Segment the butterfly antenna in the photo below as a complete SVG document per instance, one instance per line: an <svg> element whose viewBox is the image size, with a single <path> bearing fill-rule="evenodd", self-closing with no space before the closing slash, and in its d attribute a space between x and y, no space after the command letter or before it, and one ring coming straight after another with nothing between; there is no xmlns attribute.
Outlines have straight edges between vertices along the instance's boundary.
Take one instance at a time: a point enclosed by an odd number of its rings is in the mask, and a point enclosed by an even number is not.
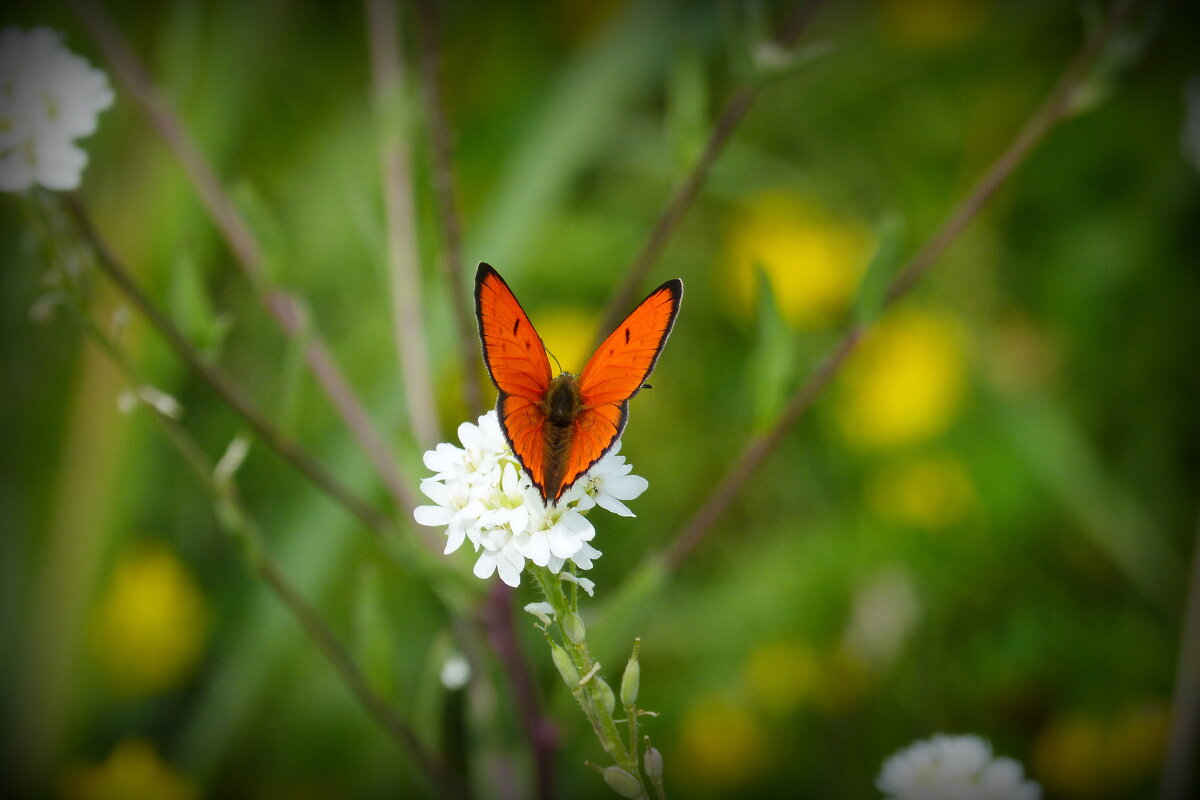
<svg viewBox="0 0 1200 800"><path fill-rule="evenodd" d="M552 351L546 348L547 353L554 361L558 368L560 373L564 371L559 360Z"/></svg>

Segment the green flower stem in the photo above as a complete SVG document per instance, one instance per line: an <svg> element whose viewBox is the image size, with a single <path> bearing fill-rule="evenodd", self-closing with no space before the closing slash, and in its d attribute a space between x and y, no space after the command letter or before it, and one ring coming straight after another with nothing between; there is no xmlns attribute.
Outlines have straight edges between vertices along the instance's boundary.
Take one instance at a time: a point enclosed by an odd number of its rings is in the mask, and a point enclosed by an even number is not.
<svg viewBox="0 0 1200 800"><path fill-rule="evenodd" d="M213 464L190 434L174 420L151 408L153 419L212 497L217 517L223 530L237 542L249 564L291 612L361 705L414 760L438 796L464 798L469 796L468 790L440 757L427 749L411 724L380 696L316 609L300 594L265 548L261 531L242 506L233 482L216 478ZM123 350L93 319L76 306L67 305L83 331L135 385L143 382Z"/></svg>
<svg viewBox="0 0 1200 800"><path fill-rule="evenodd" d="M624 741L612 713L615 706L613 693L599 673L599 665L591 656L582 624L576 627L565 621L578 618L576 586L572 585L570 592L564 591L562 578L543 567L532 566L530 570L546 599L553 608L561 636L561 647L567 653L576 672L581 676L579 684L570 687L606 753L613 758L615 764L635 779L641 792L638 798L648 798L639 768L636 741L636 709L626 709L631 732L629 744Z"/></svg>

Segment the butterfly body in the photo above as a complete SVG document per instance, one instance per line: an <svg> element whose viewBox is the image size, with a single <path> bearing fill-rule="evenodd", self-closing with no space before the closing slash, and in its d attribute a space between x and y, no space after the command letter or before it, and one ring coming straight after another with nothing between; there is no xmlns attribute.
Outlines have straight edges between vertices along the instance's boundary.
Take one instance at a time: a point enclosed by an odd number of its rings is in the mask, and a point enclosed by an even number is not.
<svg viewBox="0 0 1200 800"><path fill-rule="evenodd" d="M554 379L548 392L544 409L551 424L561 428L568 428L574 421L582 409L583 405L578 386L578 376L564 372Z"/></svg>
<svg viewBox="0 0 1200 800"><path fill-rule="evenodd" d="M579 375L563 372L552 378L544 344L506 283L492 267L481 262L476 275L476 307L485 364L499 392L496 408L501 426L510 447L546 503L553 504L613 446L627 421L629 399L643 386L672 328L682 294L682 281L668 281L649 295L604 341Z"/></svg>

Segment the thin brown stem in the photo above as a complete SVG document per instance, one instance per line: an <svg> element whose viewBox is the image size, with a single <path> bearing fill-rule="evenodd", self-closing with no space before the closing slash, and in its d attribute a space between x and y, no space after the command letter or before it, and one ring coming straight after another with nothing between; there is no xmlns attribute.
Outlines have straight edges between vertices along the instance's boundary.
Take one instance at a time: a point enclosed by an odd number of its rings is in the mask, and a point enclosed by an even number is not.
<svg viewBox="0 0 1200 800"><path fill-rule="evenodd" d="M668 569L674 569L691 553L734 499L748 478L755 473L765 460L782 441L790 429L812 406L820 392L833 378L860 341L867 329L857 324L847 332L832 352L792 396L784 410L769 431L750 440L702 505L679 531L665 555L664 560Z"/></svg>
<svg viewBox="0 0 1200 800"><path fill-rule="evenodd" d="M269 314L289 338L304 341L304 353L309 369L397 505L409 512L417 505L417 498L401 475L396 460L322 339L309 327L302 303L294 296L269 284L262 247L165 95L152 81L148 72L102 8L93 0L71 0L73 9L108 60L124 89L136 100L183 169L241 269L252 284Z"/></svg>
<svg viewBox="0 0 1200 800"><path fill-rule="evenodd" d="M435 0L416 0L419 49L419 74L430 137L433 185L442 237L443 253L440 261L444 278L450 294L466 402L471 413L476 415L483 412L483 395L479 361L480 353L473 315L467 303L468 294L463 283L464 270L461 227L455 199L452 153L452 136L447 117L440 77L438 15Z"/></svg>
<svg viewBox="0 0 1200 800"><path fill-rule="evenodd" d="M554 795L554 755L558 741L558 733L553 721L543 714L532 674L521 650L514 622L513 590L497 580L493 585L483 609L483 622L490 646L505 671L519 720L532 749L536 795L539 800L550 800Z"/></svg>
<svg viewBox="0 0 1200 800"><path fill-rule="evenodd" d="M465 397L472 415L483 411L478 341L472 313L466 302L468 295L462 284L463 266L461 231L454 195L451 135L446 116L440 81L437 10L435 0L418 0L416 6L420 55L420 80L430 135L434 185L444 250L441 262L446 283L450 290ZM497 582L489 594L482 610L482 619L492 651L502 666L520 722L531 747L537 798L548 800L554 795L554 755L558 738L555 726L545 715L538 697L531 669L521 648L513 620L512 590Z"/></svg>
<svg viewBox="0 0 1200 800"><path fill-rule="evenodd" d="M737 88L726 102L706 142L705 147L688 173L674 191L666 207L656 222L648 238L607 303L597 335L597 344L613 329L630 309L649 272L690 208L724 148L761 91L757 85L748 83ZM823 0L810 0L801 4L775 42L786 49L794 46Z"/></svg>
<svg viewBox="0 0 1200 800"><path fill-rule="evenodd" d="M1159 800L1184 800L1195 795L1196 752L1200 742L1200 525L1193 543L1193 555L1180 641L1172 703L1170 732L1158 795Z"/></svg>
<svg viewBox="0 0 1200 800"><path fill-rule="evenodd" d="M246 422L267 445L370 529L381 535L393 531L391 522L328 472L299 444L273 426L267 417L220 368L207 362L192 346L161 310L154 305L112 253L96 231L80 199L72 194L65 197L66 209L95 256L95 263L161 334L185 363L216 391Z"/></svg>
<svg viewBox="0 0 1200 800"><path fill-rule="evenodd" d="M1019 165L1023 163L1048 131L1069 114L1076 93L1108 43L1127 18L1137 0L1123 0L1111 6L1104 27L1088 41L1066 68L1045 100L937 230L899 270L885 292L881 312L892 306L913 288ZM855 325L845 332L831 353L796 391L779 417L767 432L751 438L702 505L682 527L667 550L665 561L669 568L677 568L702 540L748 480L813 404L816 397L832 380L872 325L868 322Z"/></svg>
<svg viewBox="0 0 1200 800"><path fill-rule="evenodd" d="M461 798L468 796L457 777L450 772L443 761L427 750L409 723L374 690L369 681L325 621L292 584L276 561L264 550L261 533L238 501L233 485L223 485L214 478L214 465L191 435L175 421L151 408L153 419L214 500L214 504L225 509L217 516L229 533L241 540L256 572L283 603L334 668L353 696L378 723L413 759L438 796ZM89 317L77 311L77 320L86 333L135 386L142 384L139 374L120 347Z"/></svg>
<svg viewBox="0 0 1200 800"><path fill-rule="evenodd" d="M405 91L406 85L396 0L364 0L368 45L371 60L372 92L377 117L388 248L388 264L395 345L406 390L408 416L414 439L425 446L432 446L439 433L426 346L410 160L406 135Z"/></svg>
<svg viewBox="0 0 1200 800"><path fill-rule="evenodd" d="M469 794L458 777L449 770L445 763L427 750L409 724L373 690L365 676L317 613L290 584L272 560L259 557L256 564L257 571L291 610L358 700L387 732L406 748L439 797L464 798Z"/></svg>

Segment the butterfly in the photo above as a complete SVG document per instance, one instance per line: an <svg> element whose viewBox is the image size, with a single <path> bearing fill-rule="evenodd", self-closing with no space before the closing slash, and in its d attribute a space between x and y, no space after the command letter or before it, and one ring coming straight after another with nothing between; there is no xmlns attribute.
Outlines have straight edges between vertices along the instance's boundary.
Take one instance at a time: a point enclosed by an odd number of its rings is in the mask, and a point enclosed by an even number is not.
<svg viewBox="0 0 1200 800"><path fill-rule="evenodd" d="M475 280L475 303L485 365L499 393L496 408L502 431L518 461L548 505L554 504L615 444L627 421L629 399L645 385L677 317L684 286L678 278L660 285L602 342L579 375L564 372L553 378L545 346L511 289L495 269L481 261Z"/></svg>

